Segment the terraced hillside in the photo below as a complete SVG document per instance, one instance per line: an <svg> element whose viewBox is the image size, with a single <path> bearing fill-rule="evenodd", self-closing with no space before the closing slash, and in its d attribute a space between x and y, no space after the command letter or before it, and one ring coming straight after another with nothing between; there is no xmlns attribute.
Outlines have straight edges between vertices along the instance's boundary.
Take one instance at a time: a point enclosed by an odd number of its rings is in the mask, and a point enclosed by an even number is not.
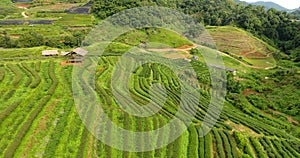
<svg viewBox="0 0 300 158"><path fill-rule="evenodd" d="M275 61L272 54L277 53L277 50L266 43L255 37L249 33L241 29L235 27L229 26L224 26L222 27L207 27L208 32L210 33L214 40L215 40L219 50L233 56L241 57L243 59L251 65L264 68L267 67L271 67L275 65Z"/></svg>
<svg viewBox="0 0 300 158"><path fill-rule="evenodd" d="M120 127L132 131L145 132L157 129L169 123L179 108L181 97L181 86L178 79L174 74L173 70L164 65L149 63L141 66L132 74L128 85L131 98L142 107L151 100L160 101L160 91L149 95L152 84L159 83L165 86L167 101L159 112L153 116L145 118L134 116L127 113L122 109L113 95L112 84L112 75L121 54L134 46L165 56L165 60L185 62L190 62L195 70L199 82L192 83L199 88L200 101L198 107L185 107L186 111L197 110L196 115L187 129L180 137L166 146L152 151L144 152L129 152L116 149L105 144L96 138L84 125L78 113L74 100L72 75L74 68L94 69L93 65L64 65L67 57L41 57L41 50L59 49L63 51L69 51L79 46L83 36L99 21L89 14L83 15L80 8L82 5L86 14L87 0L67 0L38 0L43 3L18 3L14 4L9 0L0 0L0 21L12 20L21 21L21 25L0 25L0 36L9 39L8 45L0 49L0 157L8 158L15 157L102 157L136 157L140 158L159 157L196 157L204 158L217 157L252 157L256 158L265 157L300 157L300 114L298 97L300 93L300 66L290 61L279 61L275 62L272 56L277 50L243 30L231 26L221 27L208 27L207 29L214 38L220 50L227 69L236 71L236 73L227 72L227 96L221 115L213 129L205 137L198 137L203 131L201 126L208 109L209 102L212 95L209 69L200 53L209 53L207 47L197 46L175 33L167 30L150 28L134 30L122 35L107 47L105 56L96 59L95 89L105 112L112 121ZM178 130L175 126L170 130L162 131L158 137L152 140L141 137L137 144L141 146L145 144L154 144L159 145L163 138L172 140ZM100 122L101 126L105 128L105 132L101 133L106 140L117 140L124 146L131 146L130 139L122 136L114 137L108 122ZM52 20L52 24L30 25L27 20ZM92 110L92 106L87 106L82 112L87 119ZM116 88L120 96L124 98L125 94L120 85ZM41 36L40 44L28 45L30 40L34 41ZM183 122L186 118L181 116L177 118ZM89 87L83 87L84 93ZM91 59L85 58L87 64ZM124 72L118 71L119 76ZM148 112L155 111L150 108ZM194 60L198 56L200 60Z"/></svg>
<svg viewBox="0 0 300 158"><path fill-rule="evenodd" d="M253 107L250 111L245 112L234 106L230 102L226 102L222 113L216 125L210 133L204 137L198 137L198 133L201 132L200 126L206 111L210 95L210 89L208 85L200 85L201 102L198 108L197 116L193 119L193 123L183 135L167 146L153 151L137 153L120 151L110 147L97 140L85 127L81 121L76 110L72 96L71 81L72 66L60 66L62 59L48 58L50 59L1 61L0 72L0 100L1 104L0 111L0 157L83 157L212 157L300 157L300 140L290 131L299 130L299 126L268 115ZM159 114L148 118L140 118L129 115L122 111L111 94L110 84L112 72L116 62L121 58L117 56L107 56L99 59L99 63L96 69L96 89L104 105L105 112L118 125L123 128L135 131L147 131L156 129L165 124L172 118L177 107L180 96L178 82L174 77L171 70L164 66L156 64L149 64L141 66L131 78L130 88L131 96L138 102L146 104L149 98L148 91L152 82L163 83L167 90L169 100ZM199 76L203 78L208 75L207 67L202 62L194 61L192 63ZM160 136L172 137L172 131L166 131ZM102 133L109 139L119 139L111 138L109 133ZM139 143L149 143L145 139L141 139Z"/></svg>

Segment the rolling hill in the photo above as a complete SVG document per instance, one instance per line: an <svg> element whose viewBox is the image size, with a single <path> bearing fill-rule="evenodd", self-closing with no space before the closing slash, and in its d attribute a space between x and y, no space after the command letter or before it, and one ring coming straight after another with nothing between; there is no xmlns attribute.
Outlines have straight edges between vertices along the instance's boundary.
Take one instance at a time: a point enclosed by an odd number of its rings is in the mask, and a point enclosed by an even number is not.
<svg viewBox="0 0 300 158"><path fill-rule="evenodd" d="M172 70L166 66L154 63L142 65L132 74L129 86L131 96L141 107L149 101L149 89L153 83L161 83L167 88L168 100L157 115L146 118L142 118L130 115L122 109L112 94L111 83L113 74L121 75L122 71L118 72L114 69L121 56L128 48L120 51L119 46L114 45L107 49L108 53L96 62L89 58L83 63L79 65L61 65L68 59L64 57L40 57L40 51L47 48L43 47L0 50L0 57L1 61L0 68L0 100L2 104L0 111L0 157L32 157L36 156L51 157L109 157L210 157L269 157L273 156L300 157L299 125L298 119L290 115L278 108L276 97L280 92L280 88L274 88L274 93L267 93L262 86L257 84L260 77L265 76L271 76L278 70L263 70L240 65L232 59L224 59L226 65L236 64L240 67L236 76L228 75L228 81L229 89L223 110L213 130L204 137L197 136L203 131L200 127L207 110L211 91L208 67L203 61L191 60L198 79L199 93L201 97L196 116L183 134L173 142L166 146L158 149L146 152L130 152L118 150L105 144L96 138L82 122L74 102L72 90L72 74L74 69L83 69L78 74L84 84L88 73L83 71L96 66L95 83L95 88L103 109L112 121L120 127L135 131L145 132L153 130L165 125L173 118L179 105L178 98L180 98L180 85ZM221 49L232 49L232 53L246 52L248 51L256 55L256 51L266 54L270 52L265 44L244 31L233 27L210 27L208 29L216 40ZM105 132L101 134L108 140L118 139L126 145L154 143L159 142L162 138L150 140L141 137L138 142L134 142L118 133ZM135 37L140 37L144 39L145 33L139 30L122 35L115 41L133 45L137 45ZM165 39L174 39L183 44L190 44L179 35L166 31L160 30L159 33L150 35L152 40L161 40L162 35ZM86 118L92 117L93 105L86 104L83 113ZM173 139L175 127L160 134L161 137ZM264 105L263 101L267 96L275 100L273 105ZM273 77L263 82L271 87L277 77ZM125 95L121 85L117 84L118 94ZM110 126L100 121L100 126L105 127L106 131L110 131ZM155 92L151 99L157 100L160 95ZM287 106L293 107L294 101L290 98ZM164 59L173 61L182 63L182 59ZM298 94L294 92L290 97L294 98ZM85 85L84 91L89 89L89 85ZM265 110L259 106L266 106ZM129 59L125 64L131 63ZM251 41L248 46L246 41ZM248 87L242 87L244 83ZM185 107L189 111L191 107ZM233 35L239 37L234 39ZM199 51L206 51L204 48ZM116 49L118 53L114 53Z"/></svg>
<svg viewBox="0 0 300 158"><path fill-rule="evenodd" d="M228 26L224 26L222 27L207 27L208 32L209 32L215 41L217 45L219 50L228 54L231 55L239 57L244 60L249 64L253 66L264 68L270 67L274 67L275 65L275 61L272 55L274 53L280 52L274 48L261 40L255 37L249 33L241 29L234 27Z"/></svg>

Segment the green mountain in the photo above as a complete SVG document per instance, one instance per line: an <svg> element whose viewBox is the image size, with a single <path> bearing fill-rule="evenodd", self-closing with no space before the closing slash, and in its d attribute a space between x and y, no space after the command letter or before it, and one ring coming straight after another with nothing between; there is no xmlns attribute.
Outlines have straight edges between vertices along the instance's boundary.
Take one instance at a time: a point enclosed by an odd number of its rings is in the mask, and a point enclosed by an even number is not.
<svg viewBox="0 0 300 158"><path fill-rule="evenodd" d="M272 8L276 9L280 11L288 11L290 10L286 8L281 6L282 5L277 4L273 2L269 2L259 1L258 2L250 3L250 4L259 6L263 6L267 9L271 9Z"/></svg>

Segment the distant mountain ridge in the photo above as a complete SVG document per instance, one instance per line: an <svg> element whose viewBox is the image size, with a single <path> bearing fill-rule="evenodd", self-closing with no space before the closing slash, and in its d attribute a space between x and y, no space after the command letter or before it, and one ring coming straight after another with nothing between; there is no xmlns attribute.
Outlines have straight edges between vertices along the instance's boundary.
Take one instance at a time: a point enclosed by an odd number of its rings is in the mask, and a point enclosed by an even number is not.
<svg viewBox="0 0 300 158"><path fill-rule="evenodd" d="M259 1L250 3L244 1L236 0L234 1L237 3L250 4L258 6L263 6L267 9L269 9L273 8L280 11L286 11L291 12L296 10L298 9L292 9L294 10L288 9L276 3L272 2Z"/></svg>
<svg viewBox="0 0 300 158"><path fill-rule="evenodd" d="M255 5L260 5L266 7L267 9L271 9L272 8L276 9L280 11L288 11L290 10L276 3L272 2L257 1L259 2L249 3Z"/></svg>

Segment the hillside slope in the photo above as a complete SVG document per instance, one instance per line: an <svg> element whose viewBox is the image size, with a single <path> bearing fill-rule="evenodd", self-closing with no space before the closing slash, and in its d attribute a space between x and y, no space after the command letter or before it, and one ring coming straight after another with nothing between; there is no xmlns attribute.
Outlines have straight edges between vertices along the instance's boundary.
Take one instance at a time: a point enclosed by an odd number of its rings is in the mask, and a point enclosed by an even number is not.
<svg viewBox="0 0 300 158"><path fill-rule="evenodd" d="M215 41L217 45L219 50L230 55L235 56L242 60L243 59L244 60L250 65L256 66L264 68L271 67L275 66L275 61L272 55L273 53L277 53L279 51L267 44L261 40L255 37L249 33L241 29L235 27L229 26L224 26L222 27L207 27L207 30L211 35Z"/></svg>
<svg viewBox="0 0 300 158"><path fill-rule="evenodd" d="M82 123L77 111L72 94L72 66L63 66L59 64L66 58L50 58L37 59L31 58L27 60L5 60L0 63L0 100L2 104L0 108L0 157L33 157L37 155L47 157L83 157L87 155L91 157L187 157L195 158L200 157L232 157L236 158L243 157L268 157L273 155L278 156L283 155L289 157L300 157L299 142L296 131L299 131L299 127L285 120L263 112L252 105L236 94L230 94L230 100L226 101L221 115L212 131L204 137L197 136L202 131L200 127L208 107L210 95L210 87L204 84L209 75L207 66L200 62L191 62L199 76L199 82L201 98L196 117L183 135L170 144L162 148L147 152L129 152L117 150L97 140ZM111 78L115 65L121 57L114 55L100 58L96 70L95 87L104 111L120 128L143 132L156 129L166 124L173 118L179 103L180 93L178 87L179 83L172 71L166 66L154 63L140 66L133 75L129 85L131 96L142 105L147 102L149 96L148 92L152 83L161 83L167 88L168 100L164 105L159 113L149 118L141 118L129 115L119 105L111 94ZM132 145L130 140L120 134L107 132L102 134L107 140L114 139L119 139L121 143ZM152 141L142 137L138 143L144 144L160 142L160 137ZM165 131L159 135L166 138L173 137L175 126L173 131ZM87 58L83 68L91 69L90 62ZM104 122L100 122L109 132L111 128ZM155 93L152 99L159 98L159 94ZM124 94L121 90L117 93ZM93 110L91 107L85 110Z"/></svg>

